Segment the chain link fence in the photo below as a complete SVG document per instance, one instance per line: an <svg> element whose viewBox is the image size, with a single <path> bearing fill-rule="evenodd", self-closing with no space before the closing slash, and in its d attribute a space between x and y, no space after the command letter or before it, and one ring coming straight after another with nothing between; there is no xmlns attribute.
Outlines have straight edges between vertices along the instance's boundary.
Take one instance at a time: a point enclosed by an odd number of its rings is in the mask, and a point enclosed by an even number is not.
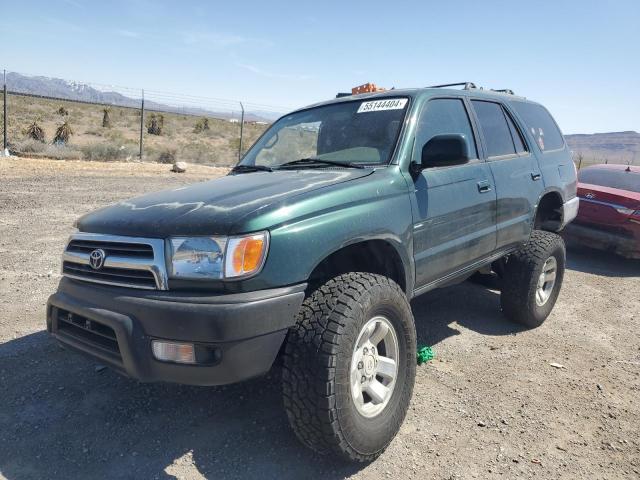
<svg viewBox="0 0 640 480"><path fill-rule="evenodd" d="M165 163L180 161L222 166L233 165L274 119L293 108L198 96L58 79L6 71L4 78L0 124L6 149L13 155L62 159L113 160L127 160L140 159Z"/></svg>

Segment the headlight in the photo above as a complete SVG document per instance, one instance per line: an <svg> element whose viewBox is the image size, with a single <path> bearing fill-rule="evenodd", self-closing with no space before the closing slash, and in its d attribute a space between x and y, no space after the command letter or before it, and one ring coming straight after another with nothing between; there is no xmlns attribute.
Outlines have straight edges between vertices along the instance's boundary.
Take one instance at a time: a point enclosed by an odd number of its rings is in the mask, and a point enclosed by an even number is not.
<svg viewBox="0 0 640 480"><path fill-rule="evenodd" d="M223 279L247 277L259 273L265 261L268 248L268 231L246 235L233 237L174 237L169 240L170 254L170 274L171 278L194 279Z"/></svg>

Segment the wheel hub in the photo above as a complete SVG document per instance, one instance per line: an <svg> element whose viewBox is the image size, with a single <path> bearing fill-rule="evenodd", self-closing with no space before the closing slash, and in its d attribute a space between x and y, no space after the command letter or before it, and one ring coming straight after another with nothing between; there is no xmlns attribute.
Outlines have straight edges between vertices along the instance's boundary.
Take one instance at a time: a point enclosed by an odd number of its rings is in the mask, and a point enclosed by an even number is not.
<svg viewBox="0 0 640 480"><path fill-rule="evenodd" d="M399 353L397 337L394 329L388 318L377 316L368 321L363 327L354 346L351 367L351 387L352 399L359 413L367 417L372 417L379 414L386 407L395 387L398 370L398 361Z"/></svg>
<svg viewBox="0 0 640 480"><path fill-rule="evenodd" d="M539 306L543 306L550 298L556 282L557 264L555 257L551 256L545 262L537 282L536 295L536 304Z"/></svg>

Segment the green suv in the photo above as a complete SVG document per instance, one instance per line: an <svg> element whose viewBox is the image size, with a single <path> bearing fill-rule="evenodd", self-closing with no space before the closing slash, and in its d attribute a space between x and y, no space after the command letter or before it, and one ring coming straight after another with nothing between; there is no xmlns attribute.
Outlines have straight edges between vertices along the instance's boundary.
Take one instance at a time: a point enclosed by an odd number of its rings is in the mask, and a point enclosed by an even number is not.
<svg viewBox="0 0 640 480"><path fill-rule="evenodd" d="M134 198L80 217L63 254L63 278L47 305L47 327L56 339L135 379L201 385L230 384L266 373L281 358L284 404L292 427L303 443L322 453L335 453L353 461L371 461L387 447L403 422L411 398L416 370L416 334L410 299L425 292L462 281L475 274L492 273L501 279L501 306L506 318L533 328L543 323L556 302L565 269L565 246L557 232L575 217L578 207L575 169L561 132L545 108L506 91L483 90L467 83L460 88L406 89L338 98L295 111L277 120L248 151L240 163L224 178Z"/></svg>

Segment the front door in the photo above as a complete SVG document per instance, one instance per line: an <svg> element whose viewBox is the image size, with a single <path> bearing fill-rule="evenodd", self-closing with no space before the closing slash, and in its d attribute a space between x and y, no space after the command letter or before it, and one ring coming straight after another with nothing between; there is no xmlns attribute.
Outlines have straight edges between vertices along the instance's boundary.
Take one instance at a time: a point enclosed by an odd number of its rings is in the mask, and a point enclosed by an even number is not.
<svg viewBox="0 0 640 480"><path fill-rule="evenodd" d="M426 168L412 178L415 188L412 196L414 251L417 290L470 265L491 253L496 248L496 196L494 183L488 164L479 159L474 133L465 103L462 98L435 98L426 103L419 117L412 160L420 164L422 148L433 136L441 134L462 134L467 139L471 161L465 164L447 167Z"/></svg>

